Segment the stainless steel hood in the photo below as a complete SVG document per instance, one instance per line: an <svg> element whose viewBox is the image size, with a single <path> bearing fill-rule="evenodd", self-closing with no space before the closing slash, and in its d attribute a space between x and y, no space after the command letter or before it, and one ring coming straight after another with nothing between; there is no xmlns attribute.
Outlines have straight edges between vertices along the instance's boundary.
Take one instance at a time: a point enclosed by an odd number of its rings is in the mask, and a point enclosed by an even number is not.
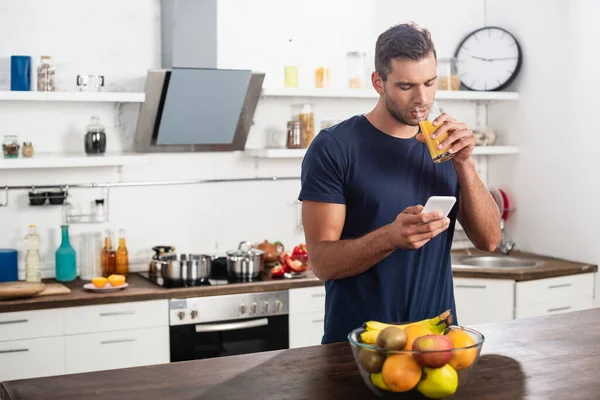
<svg viewBox="0 0 600 400"><path fill-rule="evenodd" d="M152 70L148 72L144 89L146 97L139 114L134 140L134 153L176 152L235 151L244 149L248 134L261 92L264 74L245 70L230 70L211 68L173 68L168 69Z"/></svg>

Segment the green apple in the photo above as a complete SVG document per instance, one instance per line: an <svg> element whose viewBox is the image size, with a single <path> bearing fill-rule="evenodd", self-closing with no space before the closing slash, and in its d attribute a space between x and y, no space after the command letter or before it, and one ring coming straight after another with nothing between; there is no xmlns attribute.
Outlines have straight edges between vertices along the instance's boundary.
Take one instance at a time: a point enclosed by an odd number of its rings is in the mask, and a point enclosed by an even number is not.
<svg viewBox="0 0 600 400"><path fill-rule="evenodd" d="M417 390L426 397L433 399L440 399L452 395L456 392L458 385L458 375L455 369L449 364L447 364L440 368L424 368L423 378L417 386Z"/></svg>
<svg viewBox="0 0 600 400"><path fill-rule="evenodd" d="M390 390L385 384L383 380L382 375L381 373L375 373L371 374L371 380L374 385L379 388L383 390L389 391Z"/></svg>

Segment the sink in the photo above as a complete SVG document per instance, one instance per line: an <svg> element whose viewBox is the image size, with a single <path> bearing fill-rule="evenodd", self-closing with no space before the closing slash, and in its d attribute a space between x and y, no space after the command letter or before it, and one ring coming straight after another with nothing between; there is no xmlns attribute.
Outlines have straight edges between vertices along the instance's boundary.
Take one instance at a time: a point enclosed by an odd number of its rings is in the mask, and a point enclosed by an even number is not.
<svg viewBox="0 0 600 400"><path fill-rule="evenodd" d="M513 268L536 267L542 265L543 261L530 258L507 256L474 256L472 257L463 257L452 263L454 264L464 266L468 266L486 268Z"/></svg>

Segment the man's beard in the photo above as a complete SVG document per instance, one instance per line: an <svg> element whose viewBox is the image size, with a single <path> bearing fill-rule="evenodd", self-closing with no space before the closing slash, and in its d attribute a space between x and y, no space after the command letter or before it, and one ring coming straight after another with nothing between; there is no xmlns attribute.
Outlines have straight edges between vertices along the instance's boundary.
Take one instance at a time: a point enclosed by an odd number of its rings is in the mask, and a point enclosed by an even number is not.
<svg viewBox="0 0 600 400"><path fill-rule="evenodd" d="M384 99L386 107L390 115L399 122L409 126L418 126L418 123L410 123L403 117L400 109L397 105L388 95L387 91L384 91Z"/></svg>

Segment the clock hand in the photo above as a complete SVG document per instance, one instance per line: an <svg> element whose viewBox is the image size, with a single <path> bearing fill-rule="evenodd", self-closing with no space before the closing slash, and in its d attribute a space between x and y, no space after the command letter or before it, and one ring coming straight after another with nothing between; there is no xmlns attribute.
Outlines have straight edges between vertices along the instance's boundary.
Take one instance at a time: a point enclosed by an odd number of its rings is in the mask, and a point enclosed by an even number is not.
<svg viewBox="0 0 600 400"><path fill-rule="evenodd" d="M489 61L502 60L511 60L519 58L517 57L503 57L499 58L495 58L489 59Z"/></svg>
<svg viewBox="0 0 600 400"><path fill-rule="evenodd" d="M484 61L493 61L490 59L485 58L472 55L471 57L475 59L481 60Z"/></svg>

